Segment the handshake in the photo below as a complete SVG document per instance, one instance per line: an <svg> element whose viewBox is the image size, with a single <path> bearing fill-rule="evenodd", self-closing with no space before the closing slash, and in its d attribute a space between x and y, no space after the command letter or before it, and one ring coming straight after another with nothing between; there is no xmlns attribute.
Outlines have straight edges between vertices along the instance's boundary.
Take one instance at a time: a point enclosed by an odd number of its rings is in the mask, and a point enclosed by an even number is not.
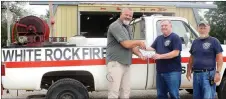
<svg viewBox="0 0 226 99"><path fill-rule="evenodd" d="M143 41L139 41L138 45L140 49L145 50L146 50L146 46L144 42Z"/></svg>
<svg viewBox="0 0 226 99"><path fill-rule="evenodd" d="M137 52L134 52L138 54L136 55L139 56L142 60L146 60L148 58L158 59L159 58L159 54L155 54L154 49L151 47L146 47L145 43L143 41L139 41L139 43L138 47L139 47Z"/></svg>

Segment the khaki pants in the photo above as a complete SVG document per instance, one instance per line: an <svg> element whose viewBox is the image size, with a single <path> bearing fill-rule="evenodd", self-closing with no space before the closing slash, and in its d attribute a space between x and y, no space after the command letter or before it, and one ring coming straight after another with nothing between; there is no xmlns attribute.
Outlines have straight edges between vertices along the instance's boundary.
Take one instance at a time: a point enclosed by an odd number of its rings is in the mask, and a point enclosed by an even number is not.
<svg viewBox="0 0 226 99"><path fill-rule="evenodd" d="M108 82L109 80L108 89L108 98L111 99L117 99L118 97L124 99L128 99L130 95L130 66L128 65L123 65L118 62L114 61L110 62L107 65L108 72L107 77Z"/></svg>

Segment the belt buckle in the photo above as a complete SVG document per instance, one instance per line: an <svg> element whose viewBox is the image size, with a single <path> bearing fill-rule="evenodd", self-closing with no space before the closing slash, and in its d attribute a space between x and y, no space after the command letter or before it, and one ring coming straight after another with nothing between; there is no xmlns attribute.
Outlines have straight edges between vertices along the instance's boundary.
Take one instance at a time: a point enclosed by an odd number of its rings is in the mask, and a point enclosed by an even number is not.
<svg viewBox="0 0 226 99"><path fill-rule="evenodd" d="M206 69L201 70L204 72L205 72L209 71Z"/></svg>
<svg viewBox="0 0 226 99"><path fill-rule="evenodd" d="M203 72L213 71L212 70L214 69L212 68L208 69L204 69Z"/></svg>
<svg viewBox="0 0 226 99"><path fill-rule="evenodd" d="M205 69L200 69L202 70L195 70L193 71L199 73L202 72L207 72L209 70Z"/></svg>

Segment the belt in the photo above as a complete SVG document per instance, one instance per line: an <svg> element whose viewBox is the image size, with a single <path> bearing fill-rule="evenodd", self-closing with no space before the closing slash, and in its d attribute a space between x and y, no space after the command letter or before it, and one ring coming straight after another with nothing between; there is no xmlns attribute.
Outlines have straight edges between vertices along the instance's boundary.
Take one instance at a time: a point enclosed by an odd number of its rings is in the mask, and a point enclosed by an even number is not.
<svg viewBox="0 0 226 99"><path fill-rule="evenodd" d="M206 72L210 71L215 70L215 68L211 68L209 69L193 69L193 72L197 73L202 72Z"/></svg>

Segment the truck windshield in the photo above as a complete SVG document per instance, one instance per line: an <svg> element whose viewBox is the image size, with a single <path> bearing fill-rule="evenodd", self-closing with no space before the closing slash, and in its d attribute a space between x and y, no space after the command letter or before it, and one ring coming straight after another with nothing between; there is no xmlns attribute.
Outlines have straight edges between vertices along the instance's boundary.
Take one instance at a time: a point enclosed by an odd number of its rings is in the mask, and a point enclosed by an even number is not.
<svg viewBox="0 0 226 99"><path fill-rule="evenodd" d="M188 33L191 35L190 40L193 41L197 36L195 32L190 28L188 24L180 20L171 20L173 32L177 34L181 39L183 43L185 43L184 40L184 36L187 32ZM161 28L160 24L161 20L159 21L157 21L157 30L156 28L158 36L161 35L162 35Z"/></svg>

